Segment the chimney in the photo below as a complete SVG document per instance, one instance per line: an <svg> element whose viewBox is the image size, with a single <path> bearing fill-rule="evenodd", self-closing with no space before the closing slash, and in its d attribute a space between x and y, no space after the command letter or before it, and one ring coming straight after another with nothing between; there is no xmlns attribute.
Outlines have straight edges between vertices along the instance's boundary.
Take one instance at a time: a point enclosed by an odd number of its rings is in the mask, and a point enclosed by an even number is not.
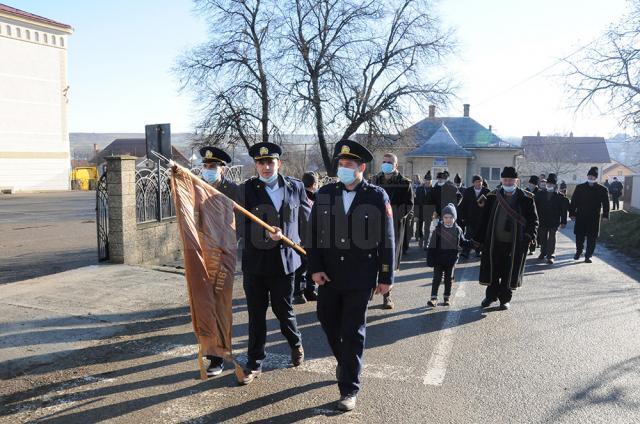
<svg viewBox="0 0 640 424"><path fill-rule="evenodd" d="M572 138L573 136L573 132L570 132L569 137Z"/></svg>
<svg viewBox="0 0 640 424"><path fill-rule="evenodd" d="M435 118L435 112L436 106L434 105L430 105L429 108L429 118Z"/></svg>
<svg viewBox="0 0 640 424"><path fill-rule="evenodd" d="M492 125L490 124L488 128L489 132L492 132Z"/></svg>
<svg viewBox="0 0 640 424"><path fill-rule="evenodd" d="M540 137L540 131L537 131L537 137Z"/></svg>
<svg viewBox="0 0 640 424"><path fill-rule="evenodd" d="M470 113L470 104L464 104L463 106L464 110L463 115L464 117L468 117L470 116L469 111Z"/></svg>

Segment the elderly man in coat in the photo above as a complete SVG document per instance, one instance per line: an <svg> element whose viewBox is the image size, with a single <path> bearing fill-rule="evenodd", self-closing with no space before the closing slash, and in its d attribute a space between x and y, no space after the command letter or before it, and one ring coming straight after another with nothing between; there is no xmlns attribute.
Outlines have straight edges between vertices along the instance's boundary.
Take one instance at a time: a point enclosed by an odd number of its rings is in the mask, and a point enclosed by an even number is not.
<svg viewBox="0 0 640 424"><path fill-rule="evenodd" d="M505 167L501 174L501 187L490 192L487 197L483 211L483 215L473 240L483 245L479 279L481 284L487 286L485 298L480 305L485 308L491 305L494 301L499 300L501 310L509 309L512 296L512 291L522 285L523 274L527 251L530 243L535 242L538 225L538 218L535 206L533 194L517 187L516 182L518 175L514 167Z"/></svg>
<svg viewBox="0 0 640 424"><path fill-rule="evenodd" d="M575 221L574 232L576 239L576 253L573 259L578 260L582 254L584 247L585 237L587 242L585 256L585 262L590 264L596 245L596 240L599 234L600 223L600 219L608 220L610 207L607 188L597 182L598 168L592 166L587 175L587 182L577 185L571 199L569 214L571 218Z"/></svg>

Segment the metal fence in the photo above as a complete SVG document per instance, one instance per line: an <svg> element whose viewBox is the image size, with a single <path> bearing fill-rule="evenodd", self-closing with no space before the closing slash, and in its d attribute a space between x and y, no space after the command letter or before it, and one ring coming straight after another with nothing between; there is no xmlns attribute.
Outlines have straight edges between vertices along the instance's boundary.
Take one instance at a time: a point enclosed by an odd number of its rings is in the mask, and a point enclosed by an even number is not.
<svg viewBox="0 0 640 424"><path fill-rule="evenodd" d="M175 217L175 208L172 197L169 178L169 173L167 169L161 166L157 166L153 169L143 168L136 170L136 223L142 223L156 221Z"/></svg>
<svg viewBox="0 0 640 424"><path fill-rule="evenodd" d="M97 234L98 256L98 261L105 261L109 259L108 222L108 204L107 181L107 173L105 172L98 180L96 188L96 220Z"/></svg>

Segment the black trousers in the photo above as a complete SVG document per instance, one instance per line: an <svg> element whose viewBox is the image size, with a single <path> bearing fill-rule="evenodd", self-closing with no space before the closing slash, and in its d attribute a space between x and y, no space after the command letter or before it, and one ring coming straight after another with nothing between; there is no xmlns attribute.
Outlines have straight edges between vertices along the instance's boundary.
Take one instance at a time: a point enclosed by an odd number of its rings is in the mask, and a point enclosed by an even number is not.
<svg viewBox="0 0 640 424"><path fill-rule="evenodd" d="M294 290L294 295L297 296L311 292L315 292L316 287L312 280L310 276L307 275L307 263L306 256L301 255L302 265L295 271Z"/></svg>
<svg viewBox="0 0 640 424"><path fill-rule="evenodd" d="M444 298L447 299L449 298L451 294L453 273L455 265L435 265L434 267L432 285L431 298L437 298L438 291L443 278L445 287L444 292Z"/></svg>
<svg viewBox="0 0 640 424"><path fill-rule="evenodd" d="M249 319L249 335L247 368L251 370L260 369L265 358L265 349L267 329L266 322L266 313L270 299L272 310L280 324L281 332L292 348L302 346L302 340L293 309L292 302L294 283L294 273L286 275L275 276L245 275L243 284L247 302Z"/></svg>
<svg viewBox="0 0 640 424"><path fill-rule="evenodd" d="M329 285L320 286L318 290L317 310L318 318L324 331L333 354L340 366L340 372L338 382L340 394L344 396L356 395L360 389L360 375L363 365L363 354L365 345L367 305L372 293L372 289L346 291L336 290Z"/></svg>
<svg viewBox="0 0 640 424"><path fill-rule="evenodd" d="M425 221L422 219L416 218L416 225L415 236L416 240L419 240L424 238L424 227Z"/></svg>
<svg viewBox="0 0 640 424"><path fill-rule="evenodd" d="M593 254L595 250L597 236L593 235L588 235L583 233L575 234L576 238L576 252L582 253L584 249L584 242L586 237L586 247L585 258L590 258Z"/></svg>
<svg viewBox="0 0 640 424"><path fill-rule="evenodd" d="M493 272L491 284L486 288L486 297L492 301L499 300L501 304L510 302L512 295L512 290L510 286L510 279L511 281L510 271L512 259L512 243L495 241L491 254L493 263Z"/></svg>
<svg viewBox="0 0 640 424"><path fill-rule="evenodd" d="M556 241L557 227L539 227L538 234L541 246L541 254L547 258L551 258L555 253Z"/></svg>
<svg viewBox="0 0 640 424"><path fill-rule="evenodd" d="M613 205L612 209L614 210L618 210L620 208L619 201L619 195L612 195L612 199Z"/></svg>

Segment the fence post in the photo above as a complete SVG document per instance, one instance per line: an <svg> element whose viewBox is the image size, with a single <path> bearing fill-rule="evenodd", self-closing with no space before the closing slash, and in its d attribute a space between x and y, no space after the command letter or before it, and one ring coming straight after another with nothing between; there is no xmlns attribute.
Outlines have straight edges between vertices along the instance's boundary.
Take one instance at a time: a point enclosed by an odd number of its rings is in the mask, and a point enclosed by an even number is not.
<svg viewBox="0 0 640 424"><path fill-rule="evenodd" d="M109 236L109 256L112 263L134 264L137 260L136 247L136 226L135 157L131 156L116 156L114 157L106 157L107 163L107 179Z"/></svg>

